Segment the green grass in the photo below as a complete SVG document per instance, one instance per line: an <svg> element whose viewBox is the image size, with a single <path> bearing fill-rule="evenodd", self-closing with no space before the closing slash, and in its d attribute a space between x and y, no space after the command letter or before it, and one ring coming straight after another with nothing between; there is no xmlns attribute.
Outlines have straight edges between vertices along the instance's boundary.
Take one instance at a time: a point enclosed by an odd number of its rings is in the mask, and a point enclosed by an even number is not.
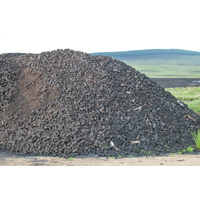
<svg viewBox="0 0 200 200"><path fill-rule="evenodd" d="M151 78L200 78L200 52L191 51L176 49L153 49L149 50L138 50L134 51L114 52L108 52L94 53L91 55L103 55L113 57L123 61L124 62L133 67L137 70Z"/></svg>
<svg viewBox="0 0 200 200"><path fill-rule="evenodd" d="M186 147L188 148L182 150L178 150L177 154L180 155L184 153L193 153L194 151L196 149L191 146Z"/></svg>
<svg viewBox="0 0 200 200"><path fill-rule="evenodd" d="M196 147L196 148L200 149L200 130L196 133L192 133L192 135L194 139Z"/></svg>
<svg viewBox="0 0 200 200"><path fill-rule="evenodd" d="M159 56L152 58L147 58L142 60L140 59L122 60L126 63L142 73L146 74L148 77L155 78L200 78L200 56L198 55L191 56L186 55L180 56L173 56L169 55L167 56Z"/></svg>
<svg viewBox="0 0 200 200"><path fill-rule="evenodd" d="M200 113L200 87L188 87L184 88L168 88L164 90L168 91L174 96L178 99L182 101L186 104L187 104L189 108L197 113Z"/></svg>
<svg viewBox="0 0 200 200"><path fill-rule="evenodd" d="M140 150L141 153L146 154L151 154L151 152L144 150Z"/></svg>
<svg viewBox="0 0 200 200"><path fill-rule="evenodd" d="M190 146L188 147L187 147L186 151L192 153L194 150L195 149L191 146Z"/></svg>

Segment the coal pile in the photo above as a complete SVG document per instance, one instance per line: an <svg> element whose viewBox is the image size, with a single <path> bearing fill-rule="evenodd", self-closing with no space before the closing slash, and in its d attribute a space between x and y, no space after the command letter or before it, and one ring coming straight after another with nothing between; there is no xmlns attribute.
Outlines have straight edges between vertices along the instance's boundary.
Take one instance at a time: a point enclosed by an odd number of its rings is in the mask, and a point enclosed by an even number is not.
<svg viewBox="0 0 200 200"><path fill-rule="evenodd" d="M95 154L100 156L123 155L142 155L146 152L150 152L157 155L161 153L174 152L194 144L191 132L196 131L200 126L200 116L192 111L183 103L179 101L168 92L165 91L160 85L121 61L109 57L99 56L92 56L85 53L68 50L59 50L37 54L6 54L0 55L0 150L5 151L18 152L21 154L42 155L61 156L65 157L70 156Z"/></svg>

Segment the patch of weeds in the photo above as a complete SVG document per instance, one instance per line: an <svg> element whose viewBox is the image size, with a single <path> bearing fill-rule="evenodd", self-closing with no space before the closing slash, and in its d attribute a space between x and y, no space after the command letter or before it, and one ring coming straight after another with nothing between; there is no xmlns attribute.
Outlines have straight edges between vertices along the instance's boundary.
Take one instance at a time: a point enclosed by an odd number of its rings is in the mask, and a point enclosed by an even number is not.
<svg viewBox="0 0 200 200"><path fill-rule="evenodd" d="M177 153L179 155L181 155L183 153L180 149Z"/></svg>
<svg viewBox="0 0 200 200"><path fill-rule="evenodd" d="M195 142L196 148L199 149L200 149L200 131L199 129L197 133L193 132L195 133L192 133L193 138Z"/></svg>
<svg viewBox="0 0 200 200"><path fill-rule="evenodd" d="M121 158L124 156L121 155L120 155L113 157L114 156L108 158L112 159Z"/></svg>
<svg viewBox="0 0 200 200"><path fill-rule="evenodd" d="M189 146L189 148L188 146L186 150L191 153L195 150L194 149L192 146Z"/></svg>
<svg viewBox="0 0 200 200"><path fill-rule="evenodd" d="M71 156L69 159L68 157L68 161L74 161L74 160Z"/></svg>
<svg viewBox="0 0 200 200"><path fill-rule="evenodd" d="M139 153L140 151L138 147L137 146L133 146L133 148L134 152Z"/></svg>
<svg viewBox="0 0 200 200"><path fill-rule="evenodd" d="M194 149L192 146L188 146L187 148L182 150L178 150L177 154L180 155L183 153L187 153L187 152L191 153L195 150Z"/></svg>
<svg viewBox="0 0 200 200"><path fill-rule="evenodd" d="M134 155L129 155L129 157L134 157Z"/></svg>
<svg viewBox="0 0 200 200"><path fill-rule="evenodd" d="M140 152L144 154L149 154L147 155L151 154L151 152L144 150L140 150Z"/></svg>
<svg viewBox="0 0 200 200"><path fill-rule="evenodd" d="M194 150L194 148L192 146L188 146L187 148L182 151L183 153L188 152L192 153Z"/></svg>

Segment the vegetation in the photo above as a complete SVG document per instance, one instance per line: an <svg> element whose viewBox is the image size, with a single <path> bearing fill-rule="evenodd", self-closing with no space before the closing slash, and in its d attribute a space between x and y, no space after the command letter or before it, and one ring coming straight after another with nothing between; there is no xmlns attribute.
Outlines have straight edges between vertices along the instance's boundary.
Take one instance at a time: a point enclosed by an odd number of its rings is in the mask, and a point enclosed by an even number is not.
<svg viewBox="0 0 200 200"><path fill-rule="evenodd" d="M188 152L192 153L194 150L195 149L191 146L190 146L185 150Z"/></svg>
<svg viewBox="0 0 200 200"><path fill-rule="evenodd" d="M196 147L196 148L200 149L200 130L196 133L192 133L192 135L194 139Z"/></svg>
<svg viewBox="0 0 200 200"><path fill-rule="evenodd" d="M179 155L181 155L183 153L188 153L186 152L192 153L194 153L192 152L196 149L191 146L188 146L186 149L180 150L176 153Z"/></svg>
<svg viewBox="0 0 200 200"><path fill-rule="evenodd" d="M91 55L99 55L108 56L116 58L121 58L125 59L138 57L141 56L141 57L148 56L150 55L151 57L155 55L157 56L158 55L200 55L200 52L194 51L185 50L179 49L148 49L144 50L137 50L127 51L109 52L103 52L91 53Z"/></svg>
<svg viewBox="0 0 200 200"><path fill-rule="evenodd" d="M132 51L114 52L110 52L94 53L91 55L101 55L113 57L123 61L129 65L134 67L137 70L143 73L152 78L193 78L200 78L200 52L183 50L175 49L153 49L149 50L140 50Z"/></svg>
<svg viewBox="0 0 200 200"><path fill-rule="evenodd" d="M141 153L146 154L151 154L151 152L144 150L140 150Z"/></svg>
<svg viewBox="0 0 200 200"><path fill-rule="evenodd" d="M168 88L164 90L168 91L178 99L182 101L186 104L187 104L189 108L197 113L200 113L200 87L188 87L184 88Z"/></svg>
<svg viewBox="0 0 200 200"><path fill-rule="evenodd" d="M186 149L182 150L183 153L187 152L191 153L195 150L194 149L192 146L188 146Z"/></svg>

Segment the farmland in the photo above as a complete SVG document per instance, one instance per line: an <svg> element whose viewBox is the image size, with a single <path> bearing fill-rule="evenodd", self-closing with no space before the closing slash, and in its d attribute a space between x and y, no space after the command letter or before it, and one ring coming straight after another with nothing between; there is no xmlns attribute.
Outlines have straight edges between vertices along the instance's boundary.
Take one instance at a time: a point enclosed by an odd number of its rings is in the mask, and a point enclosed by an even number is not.
<svg viewBox="0 0 200 200"><path fill-rule="evenodd" d="M133 67L137 70L151 78L200 78L200 52L183 50L175 49L155 49L151 50L138 50L134 51L114 52L108 52L94 53L91 55L99 55L110 56L121 60L129 65Z"/></svg>

